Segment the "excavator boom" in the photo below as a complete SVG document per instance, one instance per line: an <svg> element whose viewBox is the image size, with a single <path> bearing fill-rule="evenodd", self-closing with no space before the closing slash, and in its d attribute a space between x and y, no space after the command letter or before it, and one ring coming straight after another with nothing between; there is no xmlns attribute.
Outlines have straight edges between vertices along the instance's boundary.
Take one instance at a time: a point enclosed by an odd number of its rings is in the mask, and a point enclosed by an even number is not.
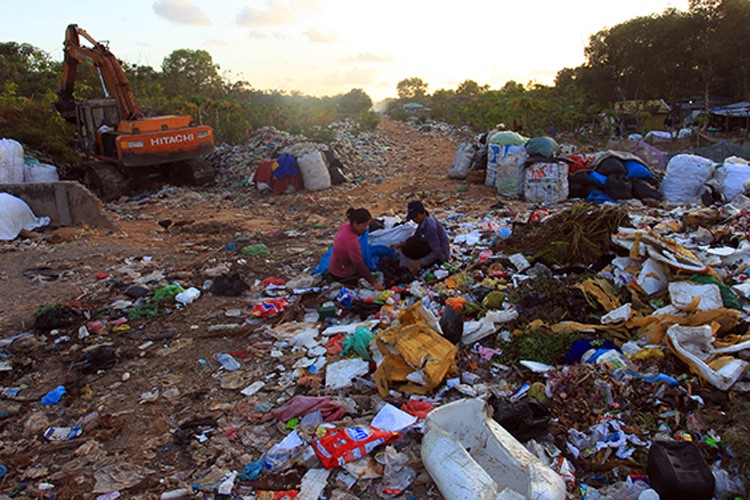
<svg viewBox="0 0 750 500"><path fill-rule="evenodd" d="M64 44L64 54L62 88L59 93L60 99L58 110L75 108L73 94L79 64L83 62L94 66L98 72L105 96L114 98L118 101L121 117L127 120L136 120L144 117L128 84L120 63L105 44L97 41L83 29L74 24L70 24L66 30L66 36ZM84 38L92 44L92 48L81 45L80 37Z"/></svg>

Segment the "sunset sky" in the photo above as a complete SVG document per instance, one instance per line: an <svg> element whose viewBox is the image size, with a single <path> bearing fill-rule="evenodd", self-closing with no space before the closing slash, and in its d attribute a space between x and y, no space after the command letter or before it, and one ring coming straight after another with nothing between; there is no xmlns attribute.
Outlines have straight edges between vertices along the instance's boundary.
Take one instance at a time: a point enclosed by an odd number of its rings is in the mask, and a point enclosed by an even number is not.
<svg viewBox="0 0 750 500"><path fill-rule="evenodd" d="M178 48L207 50L224 75L233 81L243 79L259 90L276 89L318 96L344 93L360 87L376 101L396 95L396 83L405 78L420 77L428 84L428 93L441 88L452 89L467 79L498 89L508 80L552 84L557 70L582 64L589 35L634 17L662 12L666 8L687 9L688 0L527 0L523 2L467 0L455 2L412 0L380 0L372 3L353 0L135 0L122 2L39 0L2 0L3 20L2 41L26 42L46 51L56 60L62 59L62 44L66 25L76 22L98 40L109 40L111 52L124 61L160 68L163 58Z"/></svg>

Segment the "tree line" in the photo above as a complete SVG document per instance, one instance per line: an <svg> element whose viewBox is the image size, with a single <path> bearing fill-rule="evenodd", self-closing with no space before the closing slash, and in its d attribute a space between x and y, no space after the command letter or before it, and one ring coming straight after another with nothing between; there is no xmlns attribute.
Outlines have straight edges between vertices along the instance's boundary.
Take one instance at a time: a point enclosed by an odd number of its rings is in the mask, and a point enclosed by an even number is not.
<svg viewBox="0 0 750 500"><path fill-rule="evenodd" d="M212 125L218 142L239 144L245 141L253 130L265 126L271 126L294 133L301 133L312 139L327 142L333 139L333 133L325 126L342 117L354 117L362 130L377 126L377 117L371 109L373 100L361 89L354 88L350 92L330 97L313 97L294 92L255 89L246 81L229 81L206 50L178 49L165 57L160 69L120 61L125 75L140 106L147 115L190 114L200 123ZM27 43L3 42L0 46L0 137L11 137L71 162L80 161L73 147L73 129L52 109L62 79L62 61L53 61L47 53ZM95 99L103 96L98 75L94 68L81 63L78 68L74 95L76 99Z"/></svg>
<svg viewBox="0 0 750 500"><path fill-rule="evenodd" d="M673 106L698 95L708 104L714 96L731 101L750 100L750 0L690 0L688 11L668 9L659 14L634 18L591 35L584 52L585 62L578 67L560 69L552 86L531 82L525 85L511 80L497 90L468 79L453 89L440 89L428 94L428 84L416 76L399 81L396 89L398 97L387 102L387 113L399 119L409 116L403 105L411 101L429 107L421 114L453 124L485 130L501 123L530 135L595 128L619 116L618 103L632 100L643 113L654 99L662 99ZM230 81L205 50L179 49L166 56L159 68L122 62L123 68L137 100L147 114L191 114L197 121L213 126L220 142L243 143L254 129L269 125L327 143L334 137L326 125L342 116L357 116L362 130L376 127L378 118L371 110L372 100L361 88L333 97L311 97L298 92L254 89L247 81ZM47 53L26 43L0 42L0 136L12 137L71 161L78 159L72 147L73 132L60 116L50 110L61 80L61 62L52 60ZM75 95L78 99L102 97L98 76L91 66L80 65Z"/></svg>
<svg viewBox="0 0 750 500"><path fill-rule="evenodd" d="M454 90L439 89L429 94L427 84L419 77L403 79L397 86L398 97L388 104L388 113L397 117L407 116L402 104L413 102L429 106L429 116L458 125L467 124L480 130L502 123L530 134L554 131L567 131L601 124L603 117L618 118L618 102L633 101L639 112L647 112L648 103L661 99L673 107L696 96L704 100L706 109L715 97L730 102L750 99L750 0L691 0L687 12L669 8L662 13L635 18L592 34L584 51L585 63L575 68L563 68L557 74L554 86L531 83L525 85L512 81L497 90L467 79Z"/></svg>

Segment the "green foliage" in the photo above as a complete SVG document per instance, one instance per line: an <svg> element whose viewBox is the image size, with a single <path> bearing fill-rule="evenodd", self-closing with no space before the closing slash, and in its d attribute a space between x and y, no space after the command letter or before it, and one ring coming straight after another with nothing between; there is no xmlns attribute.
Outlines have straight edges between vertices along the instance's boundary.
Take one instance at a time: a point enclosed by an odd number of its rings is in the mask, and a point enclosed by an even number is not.
<svg viewBox="0 0 750 500"><path fill-rule="evenodd" d="M400 80L397 85L397 94L400 99L409 100L414 100L419 101L426 96L428 85L421 78L415 77Z"/></svg>
<svg viewBox="0 0 750 500"><path fill-rule="evenodd" d="M23 97L0 96L0 137L12 138L24 144L27 148L40 150L67 163L80 164L81 158L77 152L73 143L74 131L74 126L64 121L60 115L52 111L53 94L49 94L43 99L34 100Z"/></svg>
<svg viewBox="0 0 750 500"><path fill-rule="evenodd" d="M345 115L355 115L368 110L372 107L372 99L361 89L353 89L348 93L337 97L337 102L338 112Z"/></svg>
<svg viewBox="0 0 750 500"><path fill-rule="evenodd" d="M371 110L364 110L357 114L356 118L356 124L355 133L367 132L374 131L378 126L380 122L380 116L375 112Z"/></svg>

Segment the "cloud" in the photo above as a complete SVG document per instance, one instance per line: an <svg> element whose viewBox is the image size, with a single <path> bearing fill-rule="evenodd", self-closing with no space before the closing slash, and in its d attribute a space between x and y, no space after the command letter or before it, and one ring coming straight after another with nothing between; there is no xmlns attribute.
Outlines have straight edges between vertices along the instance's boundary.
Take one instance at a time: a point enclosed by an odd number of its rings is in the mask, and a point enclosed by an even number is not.
<svg viewBox="0 0 750 500"><path fill-rule="evenodd" d="M157 0L153 5L153 9L156 14L176 24L199 25L210 25L211 21L207 17L200 8L191 4L191 0Z"/></svg>
<svg viewBox="0 0 750 500"><path fill-rule="evenodd" d="M337 41L337 37L335 33L323 31L315 29L309 29L305 34L310 41L317 43L332 43Z"/></svg>
<svg viewBox="0 0 750 500"><path fill-rule="evenodd" d="M292 0L288 1L280 0L269 0L264 8L246 7L237 14L236 21L240 26L251 27L262 27L286 25L294 24L308 16L309 14L318 10L317 0Z"/></svg>
<svg viewBox="0 0 750 500"><path fill-rule="evenodd" d="M381 55L369 52L365 52L354 55L349 56L343 59L343 61L348 62L380 63L386 63L395 62L395 58L390 55Z"/></svg>

